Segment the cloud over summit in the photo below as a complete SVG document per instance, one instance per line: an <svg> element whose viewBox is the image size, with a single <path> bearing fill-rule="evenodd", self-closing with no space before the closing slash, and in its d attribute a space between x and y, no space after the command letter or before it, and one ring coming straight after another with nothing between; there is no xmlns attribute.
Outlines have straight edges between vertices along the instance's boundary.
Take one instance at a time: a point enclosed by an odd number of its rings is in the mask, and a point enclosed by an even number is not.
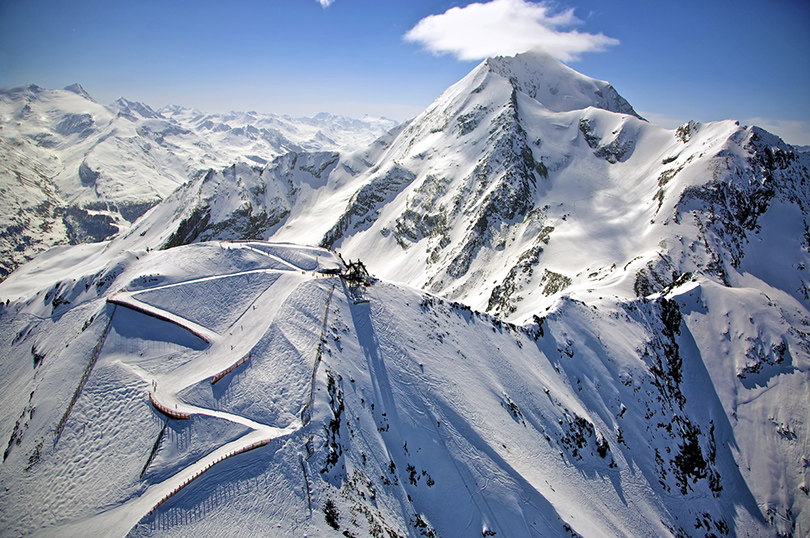
<svg viewBox="0 0 810 538"><path fill-rule="evenodd" d="M425 49L436 54L451 54L462 60L479 60L491 56L512 55L539 47L562 61L574 61L583 53L603 50L608 46L618 44L618 40L599 34L582 33L569 28L582 23L574 14L573 8L557 13L546 2L536 3L525 0L493 0L487 3L474 3L464 7L454 7L442 14L425 17L404 35L404 40L420 44Z"/></svg>

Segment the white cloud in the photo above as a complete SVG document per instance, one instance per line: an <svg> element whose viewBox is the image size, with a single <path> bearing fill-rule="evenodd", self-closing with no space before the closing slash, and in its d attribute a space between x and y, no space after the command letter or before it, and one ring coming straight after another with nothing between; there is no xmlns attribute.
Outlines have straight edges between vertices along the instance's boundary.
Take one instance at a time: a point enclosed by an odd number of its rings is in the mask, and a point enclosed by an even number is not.
<svg viewBox="0 0 810 538"><path fill-rule="evenodd" d="M324 8L326 8L330 6L334 1L335 0L315 0Z"/></svg>
<svg viewBox="0 0 810 538"><path fill-rule="evenodd" d="M419 21L404 37L406 41L418 43L424 48L436 54L450 53L462 60L476 60L499 55L512 55L539 47L562 61L574 61L583 53L603 50L608 46L618 44L618 40L599 34L582 33L568 28L581 23L572 9L554 13L550 5L544 2L536 3L525 0L493 0L487 3L474 3L462 8L454 7L442 14L429 16Z"/></svg>

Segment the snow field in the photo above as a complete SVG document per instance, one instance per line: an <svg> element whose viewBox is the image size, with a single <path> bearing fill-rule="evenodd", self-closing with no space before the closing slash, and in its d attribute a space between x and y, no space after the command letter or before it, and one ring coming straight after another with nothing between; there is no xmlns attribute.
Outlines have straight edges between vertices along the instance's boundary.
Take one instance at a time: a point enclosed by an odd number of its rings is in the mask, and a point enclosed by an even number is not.
<svg viewBox="0 0 810 538"><path fill-rule="evenodd" d="M77 273L76 306L51 306L38 292L5 308L4 338L11 342L14 360L4 364L10 384L5 403L18 409L30 398L36 413L2 468L3 527L45 535L79 535L89 529L106 529L110 535L231 535L246 530L284 536L318 535L339 528L360 536L388 531L407 537L434 530L440 536L464 536L491 531L510 536L558 535L570 529L584 536L664 535L697 519L738 534L764 532L769 515L784 517L781 507L792 502L794 513L796 531L805 525L798 492L803 470L783 467L784 462L800 462L806 433L801 417L809 362L796 328L807 315L785 295L778 307L757 289L728 289L704 280L675 289L667 299L602 300L589 305L571 298L560 300L541 322L520 327L403 285L378 282L362 292L368 302L355 304L356 293L340 280L314 271L340 263L328 250L256 243L195 244L107 265L124 269L96 300ZM48 393L49 380L78 379L111 314L113 319L95 365L55 447L51 433L74 388L71 382ZM122 288L160 308L173 308L173 323L103 302ZM188 316L217 329L209 344L191 334ZM150 404L149 392L160 405L190 419L169 419ZM46 356L30 371L32 343ZM702 457L683 467L686 446ZM212 385L212 377L236 363L241 363ZM781 335L787 335L785 358L779 363ZM751 327L724 338L726 327ZM229 302L227 291L248 278ZM734 319L749 311L756 323ZM33 505L52 507L47 513L28 509Z"/></svg>
<svg viewBox="0 0 810 538"><path fill-rule="evenodd" d="M187 374L194 371L199 377L199 362L208 363L208 371L219 367L206 358L212 353L232 356L233 344L222 342L223 338L210 332L209 342L195 338L201 327L182 316L194 313L209 325L220 330L235 325L225 337L227 342L240 322L239 332L247 325L249 335L256 335L256 324L268 324L288 293L302 282L313 278L301 274L294 263L283 262L283 275L267 273L268 269L243 271L233 275L226 272L220 276L192 279L187 283L171 281L176 269L193 260L188 258L183 263L174 255L168 267L169 282L144 291L126 293L132 297L143 293L155 304L177 305L185 307L179 314L169 313L156 306L148 307L155 310L150 317L122 306L109 306L84 325L106 327L110 316L108 337L91 343L101 345L98 361L88 376L88 381L79 394L76 406L69 416L63 434L52 449L41 441L53 442L49 435L43 435L35 452L55 465L36 466L40 484L47 487L48 481L41 478L57 473L57 477L78 467L82 474L78 477L70 476L62 480L76 495L83 495L85 502L75 504L68 509L63 503L68 501L65 494L57 489L49 504L54 504L53 514L61 514L60 519L36 519L20 518L15 524L20 528L53 527L62 529L59 524L99 506L98 496L123 488L132 502L113 511L125 522L124 512L134 515L137 508L157 496L157 491L173 491L171 484L184 484L187 480L223 457L233 455L266 444L271 438L289 433L295 425L280 429L262 425L248 419L213 410L202 410L186 405L171 394L185 383L196 381ZM84 438L89 422L101 431L99 438L104 439L104 429L115 429L115 423L124 426L127 434L137 436L139 442L133 443L131 438L114 433L112 441L108 433L105 440L119 453L150 453L140 435L145 428L131 424L132 419L143 421L136 412L154 415L149 409L146 385L150 385L149 396L165 408L179 407L178 416L191 416L191 421L169 419L168 428L158 428L163 439L156 442L157 455L153 454L146 466L136 458L130 458L131 465L110 473L109 463L96 459L91 466L85 455L105 452L102 448ZM227 292L234 279L240 282L249 281L252 276L255 286L246 286L234 302L222 302L216 295L217 287L210 284L219 280ZM278 266L280 258L259 252L240 260L254 266L259 256L272 266ZM332 256L326 250L311 253L295 253L298 260L313 268L317 266L307 260ZM99 379L110 375L129 380L110 390L109 383L99 386ZM132 475L137 469L137 475L144 471L143 481L152 482L162 474L165 478L141 496L145 483ZM87 359L90 342L86 346L64 354ZM91 494L85 490L92 484L105 485L98 472L115 487L100 487ZM239 428L230 433L212 425L211 421L235 425ZM254 345L248 339L240 338L235 344L237 349ZM88 398L94 401L92 420L86 420ZM88 308L80 307L63 314L68 318L76 318L75 312L87 312ZM167 258L160 253L150 256L158 262L150 268L161 267L159 260ZM72 453L81 458L72 464L63 460ZM235 244L231 248L256 252L246 245ZM206 299L214 300L209 304L219 305L219 317L216 308L204 308L208 303ZM52 355L51 349L40 343L44 355ZM73 359L59 360L56 365L68 366ZM23 499L37 494L37 488L32 487ZM194 266L204 266L206 261L203 254ZM37 310L37 303L29 300L27 308ZM174 422L197 424L190 429ZM230 435L233 441L216 450ZM201 447L193 448L199 443L200 431L203 435ZM179 444L173 449L172 438L179 439ZM83 439L84 445L76 446L77 437ZM128 446L126 450L119 450L120 442ZM194 248L202 255L207 248ZM227 268L227 255L220 262ZM47 422L36 429L48 428ZM101 298L87 304L99 304ZM147 437L157 437L159 433L154 432ZM128 404L122 408L122 397ZM111 517L101 515L101 521ZM49 365L47 359L43 359L43 364ZM131 392L121 392L128 387Z"/></svg>

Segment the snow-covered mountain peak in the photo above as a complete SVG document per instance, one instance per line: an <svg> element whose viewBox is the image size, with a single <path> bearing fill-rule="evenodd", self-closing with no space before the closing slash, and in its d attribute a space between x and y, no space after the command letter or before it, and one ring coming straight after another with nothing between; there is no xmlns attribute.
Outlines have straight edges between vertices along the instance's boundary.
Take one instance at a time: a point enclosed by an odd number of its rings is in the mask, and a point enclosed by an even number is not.
<svg viewBox="0 0 810 538"><path fill-rule="evenodd" d="M76 94L81 96L91 101L95 101L94 100L79 83L75 83L65 87L64 90L69 91Z"/></svg>
<svg viewBox="0 0 810 538"><path fill-rule="evenodd" d="M561 112L583 109L591 106L618 113L629 114L640 117L633 108L609 83L588 77L565 65L544 51L537 49L509 57L500 56L485 60L479 68L508 79L515 89L524 93L535 99L552 111Z"/></svg>
<svg viewBox="0 0 810 538"><path fill-rule="evenodd" d="M196 108L191 108L180 105L175 104L171 104L160 108L156 111L160 114L164 116L169 117L176 114L180 114L187 113L193 115L203 115L203 112Z"/></svg>
<svg viewBox="0 0 810 538"><path fill-rule="evenodd" d="M122 97L114 102L112 106L119 109L122 115L134 121L135 121L134 114L145 119L160 119L162 116L147 105L143 103L130 101Z"/></svg>
<svg viewBox="0 0 810 538"><path fill-rule="evenodd" d="M561 114L586 110L590 108L643 119L633 108L609 83L585 76L568 67L540 49L512 56L488 58L462 79L442 93L425 111L415 118L403 132L403 144L392 146L392 158L405 159L415 156L424 156L424 148L429 153L448 141L440 142L436 139L447 135L457 138L462 145L472 144L480 154L478 142L516 136L523 130L523 124L536 123L536 114ZM571 119L559 117L551 123L570 125ZM517 109L521 101L527 101L520 114ZM470 152L469 159L479 159L474 154ZM529 115L534 117L524 117L528 110L534 110Z"/></svg>

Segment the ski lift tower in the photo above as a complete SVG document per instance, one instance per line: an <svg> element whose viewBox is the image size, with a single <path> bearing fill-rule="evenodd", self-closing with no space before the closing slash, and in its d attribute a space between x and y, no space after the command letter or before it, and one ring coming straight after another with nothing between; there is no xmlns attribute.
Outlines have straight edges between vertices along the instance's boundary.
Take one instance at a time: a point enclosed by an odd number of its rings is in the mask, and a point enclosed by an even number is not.
<svg viewBox="0 0 810 538"><path fill-rule="evenodd" d="M368 272L364 264L359 260L353 262L350 260L341 276L348 283L355 304L366 303L369 301L363 296L363 289L371 286L373 279Z"/></svg>

